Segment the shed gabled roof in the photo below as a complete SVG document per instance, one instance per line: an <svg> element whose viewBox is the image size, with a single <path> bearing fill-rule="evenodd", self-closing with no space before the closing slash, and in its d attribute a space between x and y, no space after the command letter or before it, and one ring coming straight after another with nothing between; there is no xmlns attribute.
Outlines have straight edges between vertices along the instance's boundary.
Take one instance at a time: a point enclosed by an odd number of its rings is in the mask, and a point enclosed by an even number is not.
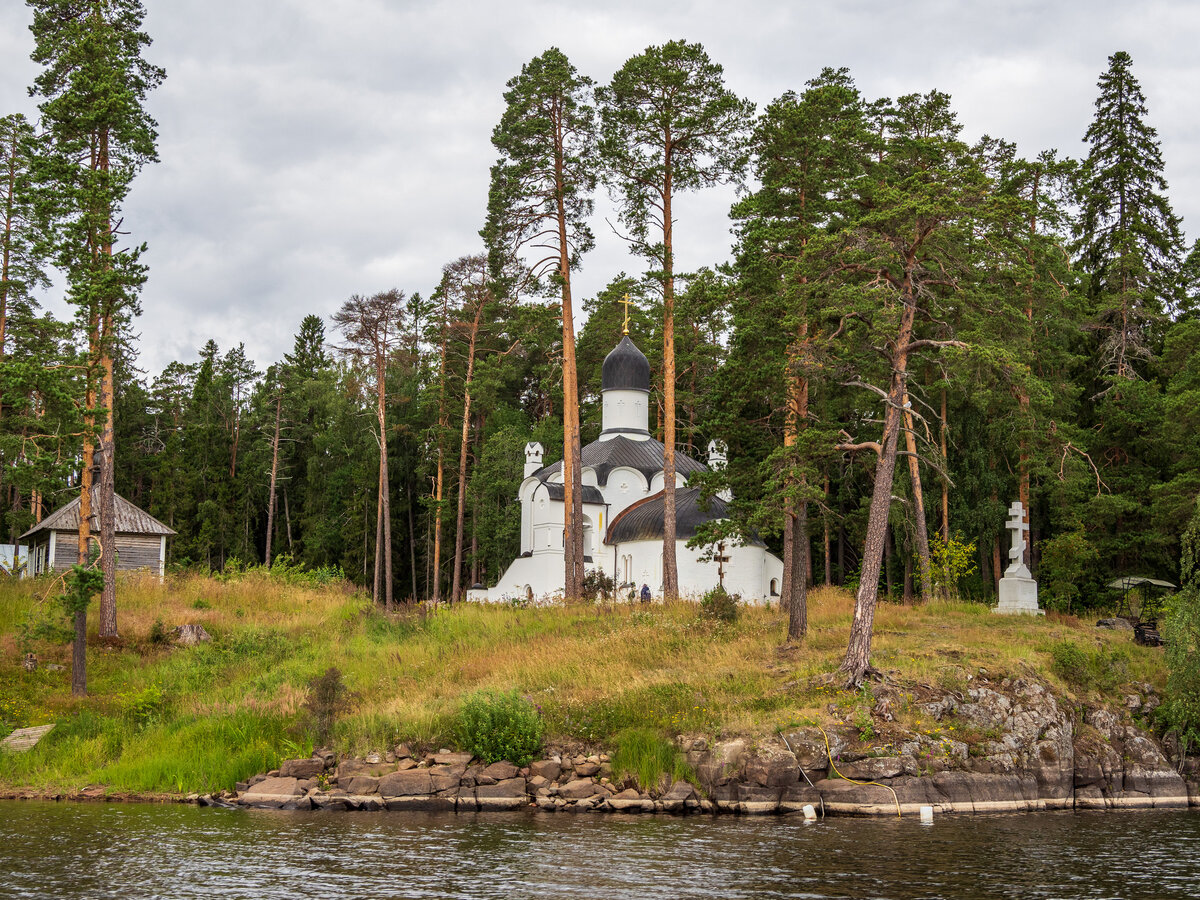
<svg viewBox="0 0 1200 900"><path fill-rule="evenodd" d="M175 531L119 495L114 494L115 532L121 534L175 535ZM21 540L43 531L77 531L79 526L79 514L80 498L77 496L70 502L52 513L21 536ZM94 512L98 506L98 490L92 489L92 506Z"/></svg>

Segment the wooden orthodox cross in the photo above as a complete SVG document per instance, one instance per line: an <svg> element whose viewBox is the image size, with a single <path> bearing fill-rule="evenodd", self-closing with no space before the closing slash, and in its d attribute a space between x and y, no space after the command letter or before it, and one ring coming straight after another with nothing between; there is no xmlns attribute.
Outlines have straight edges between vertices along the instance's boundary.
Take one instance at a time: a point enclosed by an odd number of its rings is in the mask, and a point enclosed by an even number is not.
<svg viewBox="0 0 1200 900"><path fill-rule="evenodd" d="M724 567L724 563L729 562L731 558L725 554L725 543L722 541L717 544L717 553L715 558L718 563L718 573L719 585L723 588Z"/></svg>

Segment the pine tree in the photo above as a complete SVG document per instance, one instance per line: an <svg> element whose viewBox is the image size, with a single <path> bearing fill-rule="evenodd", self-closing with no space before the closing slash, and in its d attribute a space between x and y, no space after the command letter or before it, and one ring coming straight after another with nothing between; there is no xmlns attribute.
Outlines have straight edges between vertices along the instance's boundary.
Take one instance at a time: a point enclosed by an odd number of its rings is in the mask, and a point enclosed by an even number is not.
<svg viewBox="0 0 1200 900"><path fill-rule="evenodd" d="M576 366L571 275L594 242L586 220L594 209L590 198L596 184L595 129L591 79L580 75L561 51L554 47L524 66L520 75L508 81L505 111L491 138L502 158L492 167L487 224L481 233L490 251L494 276L501 276L514 256L526 255L522 280L559 295L561 305L564 439L565 591L568 601L580 598L584 574L584 556L580 450L579 393Z"/></svg>
<svg viewBox="0 0 1200 900"><path fill-rule="evenodd" d="M672 41L629 59L606 87L599 90L602 129L600 151L623 224L629 229L633 249L652 264L651 276L661 287L663 301L664 477L663 593L668 601L678 597L678 573L676 555L676 411L674 203L675 194L739 178L747 165L747 132L755 105L736 96L724 86L722 68L711 60L701 45Z"/></svg>
<svg viewBox="0 0 1200 900"><path fill-rule="evenodd" d="M96 436L85 438L82 471L79 548L79 564L88 563L93 465L98 469L100 545L104 584L100 608L100 635L117 636L115 585L116 557L114 507L114 353L120 330L137 310L137 291L147 275L138 248L119 248L121 209L134 175L143 165L156 160L156 124L142 106L148 92L164 80L164 71L146 62L140 54L151 40L141 29L145 12L139 0L26 0L33 11L34 61L44 66L30 92L44 99L39 107L49 142L44 179L55 187L46 195L56 224L54 236L56 261L69 280L68 299L74 304L89 347L87 408L92 411Z"/></svg>
<svg viewBox="0 0 1200 900"><path fill-rule="evenodd" d="M392 529L388 459L386 386L388 360L391 354L402 342L401 324L406 304L405 294L395 288L367 297L356 295L347 300L333 317L334 324L341 330L347 342L340 350L360 363L373 383L379 455L374 596L377 603L382 600L388 612L393 610L393 576Z"/></svg>
<svg viewBox="0 0 1200 900"><path fill-rule="evenodd" d="M979 263L1003 270L1020 259L1002 230L992 229L983 248L976 249L976 238L995 215L992 186L977 155L959 139L960 128L947 95L936 91L899 98L884 114L884 141L856 192L857 210L848 227L830 235L844 280L827 294L825 316L840 323L830 338L839 337L839 365L844 385L864 389L882 404L882 433L878 440L859 440L849 434L840 447L847 452L871 449L876 457L859 583L849 644L841 667L851 685L860 682L868 671L873 619L888 536L891 501L900 440L912 409L910 380L921 356L967 345L955 337L953 326L964 312L1010 318L1018 316L1006 293L980 284ZM866 407L861 420L873 430L880 414Z"/></svg>
<svg viewBox="0 0 1200 900"><path fill-rule="evenodd" d="M734 206L732 215L739 224L739 268L744 279L735 308L741 325L758 336L743 352L740 344L735 358L744 366L766 365L775 371L767 376L775 387L773 405L782 442L769 448L774 470L768 483L773 487L754 499L768 507L752 515L758 522L781 517L783 540L784 573L780 590L782 607L789 612L789 640L802 637L806 629L806 589L810 574L807 523L809 484L816 483L809 406L815 371L819 370L823 338L812 295L819 290L827 260L815 253L814 237L844 224L851 187L862 172L870 142L865 120L865 107L846 70L825 69L800 97L790 92L769 105L754 133L755 171L761 186ZM734 466L746 464L741 455Z"/></svg>

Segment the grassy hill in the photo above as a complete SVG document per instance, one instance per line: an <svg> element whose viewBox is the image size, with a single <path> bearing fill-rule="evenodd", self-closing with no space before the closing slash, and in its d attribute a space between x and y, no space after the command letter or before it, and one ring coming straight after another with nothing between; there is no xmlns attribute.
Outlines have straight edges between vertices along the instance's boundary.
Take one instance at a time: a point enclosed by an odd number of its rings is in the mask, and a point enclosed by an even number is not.
<svg viewBox="0 0 1200 900"><path fill-rule="evenodd" d="M733 625L704 619L693 603L522 608L472 605L384 616L360 593L341 583L322 584L301 573L253 571L232 577L127 578L118 585L120 641L108 647L93 638L89 646L89 697L70 698L69 646L37 642L39 665L33 673L22 669L21 624L52 609L51 581L0 581L0 721L11 727L55 721L60 725L32 753L0 755L0 787L68 791L95 783L124 793L214 791L312 749L311 717L305 707L312 682L331 666L340 670L350 701L334 730L335 750L361 753L403 741L425 747L453 746L453 720L463 699L476 691L518 690L538 705L552 739L606 745L623 727L650 726L670 737L683 733L758 736L813 721L828 727L871 729L869 691L851 692L818 677L836 669L846 645L853 599L841 589L816 589L810 596L810 632L801 647L781 649L786 624L778 610L747 608ZM881 603L876 619L873 664L901 687L962 690L982 668L992 680L1007 675L1037 678L1062 694L1100 696L1127 681L1149 682L1161 690L1165 677L1161 651L1135 646L1127 633L1107 632L1070 617L1000 617L978 604L937 602L918 606ZM1063 682L1053 660L1069 643L1097 676ZM213 642L185 649L163 640L165 632L183 623L202 624ZM921 728L919 707L895 709L896 729Z"/></svg>

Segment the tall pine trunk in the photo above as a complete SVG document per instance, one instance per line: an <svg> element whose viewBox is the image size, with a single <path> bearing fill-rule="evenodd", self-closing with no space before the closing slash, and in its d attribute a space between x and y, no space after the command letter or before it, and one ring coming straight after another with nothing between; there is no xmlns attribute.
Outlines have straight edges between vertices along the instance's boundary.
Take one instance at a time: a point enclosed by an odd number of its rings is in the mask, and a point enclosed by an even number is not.
<svg viewBox="0 0 1200 900"><path fill-rule="evenodd" d="M407 515L410 550L411 588L410 603L416 603L419 599L417 577L417 563L414 516L413 511L414 499L411 480L407 478L406 483Z"/></svg>
<svg viewBox="0 0 1200 900"><path fill-rule="evenodd" d="M372 596L375 603L380 603L383 596L383 558L382 549L384 542L384 536L383 532L384 522L383 501L384 503L383 474L382 467L380 465L377 478L376 535L374 549L373 587Z"/></svg>
<svg viewBox="0 0 1200 900"><path fill-rule="evenodd" d="M439 411L437 445L437 460L434 490L434 509L432 567L431 579L432 583L432 604L439 604L441 597L441 585L440 581L442 540L442 504L444 497L444 479L445 457L443 441L448 424L448 413L446 407L446 395L447 361L449 334L449 317L448 300L443 300L442 318L442 342L439 367Z"/></svg>
<svg viewBox="0 0 1200 900"><path fill-rule="evenodd" d="M460 440L460 454L458 470L458 487L456 517L455 545L450 602L454 603L460 600L465 520L466 482L470 434L470 420L472 397L472 384L477 340L484 308L484 302L481 297L477 302L477 307L469 339L467 365L464 387L464 400Z"/></svg>
<svg viewBox="0 0 1200 900"><path fill-rule="evenodd" d="M565 594L568 601L582 598L585 562L582 501L580 415L570 265L570 248L567 232L567 212L565 202L565 140L561 115L556 121L554 142L555 194L559 257L558 272L561 282L561 312L563 349L564 431L563 477L564 481L564 562Z"/></svg>
<svg viewBox="0 0 1200 900"><path fill-rule="evenodd" d="M379 501L379 512L383 541L383 590L387 612L393 611L393 573L390 504L390 486L388 466L388 453L386 421L386 362L383 350L377 348L376 355L377 401L377 417L379 428L380 466ZM381 549L376 547L377 559Z"/></svg>
<svg viewBox="0 0 1200 900"><path fill-rule="evenodd" d="M949 490L948 433L947 406L947 392L944 386L941 391L940 451L942 459L943 473L941 479L942 498L941 511L941 533L943 544L948 545L950 539L949 516Z"/></svg>
<svg viewBox="0 0 1200 900"><path fill-rule="evenodd" d="M102 338L100 407L104 417L98 448L98 467L99 481L97 493L98 517L100 526L101 564L104 580L100 601L99 635L103 638L114 639L118 637L116 602L116 570L117 564L115 516L115 441L113 417L114 409L114 384L113 359L107 345L112 339L112 317L105 317Z"/></svg>
<svg viewBox="0 0 1200 900"><path fill-rule="evenodd" d="M788 642L798 640L805 635L807 628L807 584L809 567L807 548L807 502L802 499L797 501L793 494L797 480L792 470L795 462L792 458L799 434L808 416L808 379L797 373L798 355L794 350L789 356L787 409L785 419L784 444L788 469L784 516L784 569L781 587L782 600L781 605L788 613ZM807 335L807 322L800 325L798 341L804 342ZM802 476L797 482L802 493L806 485Z"/></svg>
<svg viewBox="0 0 1200 900"><path fill-rule="evenodd" d="M272 547L275 524L276 493L279 451L281 412L282 390L280 387L277 397L274 430L272 442L272 459L269 491L265 555L264 564L269 569L272 562Z"/></svg>
<svg viewBox="0 0 1200 900"><path fill-rule="evenodd" d="M88 565L90 553L94 451L91 423L85 419L85 434L83 440L77 554L77 563L82 566ZM74 614L74 637L72 655L71 691L73 696L85 696L87 689L86 658L86 608ZM85 401L89 410L95 409L95 392L92 386L90 371ZM51 567L54 561L49 560Z"/></svg>
<svg viewBox="0 0 1200 900"><path fill-rule="evenodd" d="M915 314L915 297L911 296L912 282L906 277L903 294L904 308L898 329L889 390L887 394L884 427L876 469L860 571L860 579L847 651L841 667L850 685L859 685L870 670L870 652L881 565L887 537L888 521L898 448L902 409L907 373L907 346L912 338Z"/></svg>
<svg viewBox="0 0 1200 900"><path fill-rule="evenodd" d="M906 448L908 455L908 464L913 494L913 512L916 534L919 567L920 595L923 602L930 600L932 596L932 569L926 518L919 464L913 428L914 422L909 405L907 390L904 396L904 431Z"/></svg>
<svg viewBox="0 0 1200 900"><path fill-rule="evenodd" d="M104 575L100 604L99 636L115 640L118 636L116 597L115 485L115 422L114 365L113 356L116 337L114 315L115 298L100 298L98 355L101 373L100 406L103 418L98 445L99 459L98 509L101 551L100 564ZM106 205L100 227L99 244L96 248L100 268L107 273L112 269L113 233L112 211ZM99 134L99 144L94 167L107 176L110 168L108 128L102 128Z"/></svg>
<svg viewBox="0 0 1200 900"><path fill-rule="evenodd" d="M673 183L670 152L668 148L664 168L663 214L664 312L663 328L664 364L664 402L663 406L664 440L663 598L668 602L677 600L679 595L678 567L676 549L677 524L676 511L676 424L674 322L674 303L672 195ZM666 146L670 147L669 135Z"/></svg>

